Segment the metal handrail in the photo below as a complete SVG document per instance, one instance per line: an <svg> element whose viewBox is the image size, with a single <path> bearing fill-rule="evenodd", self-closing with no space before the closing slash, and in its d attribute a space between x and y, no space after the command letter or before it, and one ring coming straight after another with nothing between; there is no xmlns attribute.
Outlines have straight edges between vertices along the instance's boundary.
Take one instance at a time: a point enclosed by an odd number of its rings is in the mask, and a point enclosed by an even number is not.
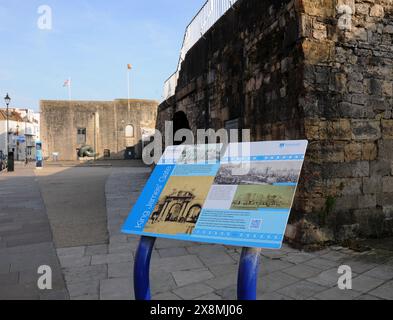
<svg viewBox="0 0 393 320"><path fill-rule="evenodd" d="M180 52L180 56L176 72L169 77L165 82L163 95L164 101L175 94L176 87L180 72L182 62L185 58L187 53L212 26L239 0L208 0L195 16L187 27L185 31L182 47Z"/></svg>

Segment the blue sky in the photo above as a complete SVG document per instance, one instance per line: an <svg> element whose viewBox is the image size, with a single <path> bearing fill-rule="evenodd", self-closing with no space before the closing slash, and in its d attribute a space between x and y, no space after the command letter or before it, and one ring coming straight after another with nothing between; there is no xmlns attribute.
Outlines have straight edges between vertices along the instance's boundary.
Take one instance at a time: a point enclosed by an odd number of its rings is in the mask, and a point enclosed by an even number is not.
<svg viewBox="0 0 393 320"><path fill-rule="evenodd" d="M161 99L164 81L175 71L185 28L192 18L202 6L205 0L40 0L0 0L0 95L2 106L5 94L9 91L13 107L28 107L38 110L39 99L68 99L67 88L62 87L64 82L70 75L72 79L72 98L83 100L109 100L127 97L127 63L131 63L133 67L131 79L131 98ZM40 15L37 11L40 5L48 5L52 8L53 30L42 30L36 25Z"/></svg>

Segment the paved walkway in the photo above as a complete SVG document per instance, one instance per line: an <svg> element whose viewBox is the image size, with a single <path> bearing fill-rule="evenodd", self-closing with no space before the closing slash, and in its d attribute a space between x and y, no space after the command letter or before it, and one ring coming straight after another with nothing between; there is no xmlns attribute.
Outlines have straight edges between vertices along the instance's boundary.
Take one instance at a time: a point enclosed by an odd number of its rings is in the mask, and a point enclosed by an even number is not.
<svg viewBox="0 0 393 320"><path fill-rule="evenodd" d="M359 253L340 247L334 247L315 253L306 253L285 246L281 251L263 251L259 278L258 299L393 299L393 255L391 251L382 249ZM57 250L63 268L68 289L71 299L134 299L132 278L133 260L138 242L138 237L122 235L119 230L132 205L136 201L149 174L149 170L142 168L114 168L107 182L106 189L109 241L109 245L85 246ZM236 299L237 268L241 249L217 245L208 245L159 239L154 250L151 265L151 283L153 299L194 299L198 300L221 299ZM344 264L351 266L353 273L353 290L342 291L337 288L339 266Z"/></svg>
<svg viewBox="0 0 393 320"><path fill-rule="evenodd" d="M104 244L108 242L107 227L106 198L105 200L105 183L111 172L111 168L99 167L74 167L68 168L67 167L46 167L42 170L36 172L41 191L45 204L51 227L53 231L55 244L57 248L71 247L86 245Z"/></svg>
<svg viewBox="0 0 393 320"><path fill-rule="evenodd" d="M52 234L45 208L33 170L22 166L16 166L16 173L0 173L0 299L67 299L68 295L52 238ZM48 265L52 267L53 283L53 291L40 291L37 286L38 275L37 270L40 265Z"/></svg>

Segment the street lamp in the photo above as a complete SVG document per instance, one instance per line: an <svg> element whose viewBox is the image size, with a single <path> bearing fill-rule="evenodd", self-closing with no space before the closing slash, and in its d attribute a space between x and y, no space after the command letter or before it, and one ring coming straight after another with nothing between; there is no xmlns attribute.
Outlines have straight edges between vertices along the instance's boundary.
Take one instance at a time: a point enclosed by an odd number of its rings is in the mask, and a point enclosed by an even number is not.
<svg viewBox="0 0 393 320"><path fill-rule="evenodd" d="M8 156L9 150L9 105L11 101L11 99L7 92L6 98L5 96L4 100L6 104L7 110L6 108L7 118L7 141L6 146L7 154Z"/></svg>

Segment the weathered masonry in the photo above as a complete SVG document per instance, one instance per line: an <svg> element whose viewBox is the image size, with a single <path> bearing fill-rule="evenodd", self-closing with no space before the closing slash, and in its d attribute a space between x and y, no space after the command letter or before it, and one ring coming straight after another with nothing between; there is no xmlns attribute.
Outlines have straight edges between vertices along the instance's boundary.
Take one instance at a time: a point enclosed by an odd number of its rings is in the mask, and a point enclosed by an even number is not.
<svg viewBox="0 0 393 320"><path fill-rule="evenodd" d="M158 128L162 130L164 122L185 114L191 128L244 128L251 129L253 140L308 139L310 144L287 236L298 243L306 244L355 238L391 235L393 231L393 17L393 0L240 0L190 50L182 64L175 95L159 105Z"/></svg>
<svg viewBox="0 0 393 320"><path fill-rule="evenodd" d="M40 101L41 117L41 136L43 144L44 157L52 159L53 154L58 154L58 160L78 160L77 149L87 145L96 150L98 158L121 159L141 158L142 152L142 138L154 134L158 102L146 100L129 100L117 100L113 101Z"/></svg>

